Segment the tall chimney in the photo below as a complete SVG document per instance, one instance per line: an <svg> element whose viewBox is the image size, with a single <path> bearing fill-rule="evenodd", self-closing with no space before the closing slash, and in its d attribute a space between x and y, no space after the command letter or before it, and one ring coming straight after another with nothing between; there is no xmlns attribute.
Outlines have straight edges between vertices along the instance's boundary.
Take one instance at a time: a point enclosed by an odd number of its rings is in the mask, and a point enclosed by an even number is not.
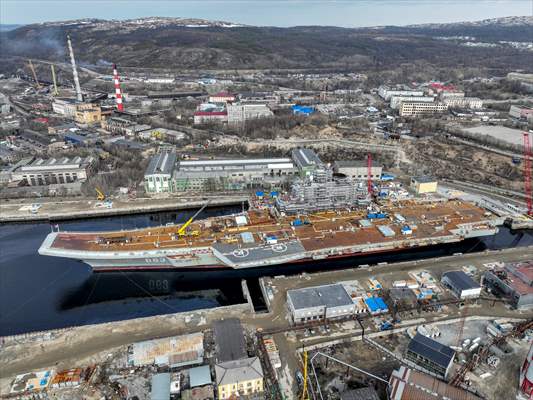
<svg viewBox="0 0 533 400"><path fill-rule="evenodd" d="M70 35L67 35L67 41L70 55L71 63L73 71L73 77L75 85L76 95L78 101L82 102L83 98L79 81L73 50Z"/></svg>
<svg viewBox="0 0 533 400"><path fill-rule="evenodd" d="M117 64L113 64L113 71L114 79L115 93L117 109L121 112L124 111L124 107L123 103L121 90L120 85L119 77L116 65Z"/></svg>

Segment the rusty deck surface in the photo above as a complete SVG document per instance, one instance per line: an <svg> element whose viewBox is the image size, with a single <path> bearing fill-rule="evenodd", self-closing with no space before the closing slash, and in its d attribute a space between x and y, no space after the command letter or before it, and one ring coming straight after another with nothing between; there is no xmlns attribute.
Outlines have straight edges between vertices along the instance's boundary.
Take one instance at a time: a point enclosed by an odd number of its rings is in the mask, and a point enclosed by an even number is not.
<svg viewBox="0 0 533 400"><path fill-rule="evenodd" d="M252 210L247 212L248 222L246 226L237 226L234 216L214 217L192 223L188 229L186 235L180 237L177 233L179 225L146 228L137 230L96 233L60 232L50 246L56 249L124 252L211 246L214 242L223 243L243 244L241 233L248 232L253 235L254 243L264 243L267 236L276 236L278 242L299 239L306 251L332 247L371 244L410 238L417 239L428 239L449 235L458 225L470 223L479 224L479 229L484 228L483 222L492 218L484 209L470 203L454 200L423 205L410 200L381 207L382 211L387 213L389 218L373 220L372 226L364 228L360 227L359 221L366 218L366 210L352 210L321 212L298 216L272 217L268 210ZM395 237L385 237L378 229L378 225L388 225L395 233ZM407 236L401 234L402 225L416 226L411 235ZM290 224L297 218L305 221L306 225L294 227ZM394 219L395 214L400 214L406 221L401 223Z"/></svg>

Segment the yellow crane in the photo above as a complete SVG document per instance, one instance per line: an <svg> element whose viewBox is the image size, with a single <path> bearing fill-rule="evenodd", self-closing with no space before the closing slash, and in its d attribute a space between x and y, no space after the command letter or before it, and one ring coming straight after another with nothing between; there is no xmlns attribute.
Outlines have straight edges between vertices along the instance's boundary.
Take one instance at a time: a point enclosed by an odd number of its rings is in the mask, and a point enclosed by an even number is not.
<svg viewBox="0 0 533 400"><path fill-rule="evenodd" d="M198 215L207 207L210 202L210 200L208 200L194 215L190 218L178 229L177 234L180 236L184 236L186 233L187 228L188 228ZM192 235L196 236L200 233L196 231L191 232Z"/></svg>
<svg viewBox="0 0 533 400"><path fill-rule="evenodd" d="M28 60L28 65L33 75L35 81L38 88L39 89L41 89L41 86L38 80L36 72L32 62L29 58Z"/></svg>
<svg viewBox="0 0 533 400"><path fill-rule="evenodd" d="M53 82L54 89L53 90L53 96L58 96L59 92L58 91L57 83L55 71L55 68L53 64L51 64L51 70Z"/></svg>
<svg viewBox="0 0 533 400"><path fill-rule="evenodd" d="M301 400L308 400L309 398L307 387L308 373L307 367L308 363L308 352L304 349L303 356L303 380Z"/></svg>
<svg viewBox="0 0 533 400"><path fill-rule="evenodd" d="M102 201L105 200L106 196L105 195L99 188L95 187L95 190L97 194L97 199L98 201Z"/></svg>

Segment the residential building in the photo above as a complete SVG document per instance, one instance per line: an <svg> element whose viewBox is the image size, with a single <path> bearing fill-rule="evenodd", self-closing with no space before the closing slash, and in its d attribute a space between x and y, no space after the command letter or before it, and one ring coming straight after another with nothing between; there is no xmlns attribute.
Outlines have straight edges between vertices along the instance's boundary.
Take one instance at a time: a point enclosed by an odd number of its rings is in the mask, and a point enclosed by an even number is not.
<svg viewBox="0 0 533 400"><path fill-rule="evenodd" d="M455 97L446 97L441 101L450 108L460 108L477 109L481 109L483 106L483 102L481 99L473 97Z"/></svg>
<svg viewBox="0 0 533 400"><path fill-rule="evenodd" d="M389 101L393 96L414 97L420 97L424 96L424 92L420 90L397 90L391 89L385 86L381 86L378 91L379 96L383 98L384 100Z"/></svg>
<svg viewBox="0 0 533 400"><path fill-rule="evenodd" d="M84 104L78 104L76 108L75 119L77 123L90 125L93 124L100 123L102 119L102 115L100 105L89 103Z"/></svg>
<svg viewBox="0 0 533 400"><path fill-rule="evenodd" d="M173 152L162 152L153 156L150 161L144 176L145 189L146 193L167 193L175 191L172 182L172 174L175 168L176 162L176 154Z"/></svg>
<svg viewBox="0 0 533 400"><path fill-rule="evenodd" d="M229 319L218 320L213 323L214 339L215 343L216 357L217 362L221 362L232 361L247 358L246 343L243 329L239 319L235 318L227 318Z"/></svg>
<svg viewBox="0 0 533 400"><path fill-rule="evenodd" d="M387 390L390 400L481 400L479 397L463 389L455 387L431 376L418 371L402 366L397 370L394 370L390 376L389 383Z"/></svg>
<svg viewBox="0 0 533 400"><path fill-rule="evenodd" d="M211 122L215 122L222 123L227 122L228 116L227 111L196 111L193 116L194 120L194 124L197 125Z"/></svg>
<svg viewBox="0 0 533 400"><path fill-rule="evenodd" d="M463 271L458 270L456 271L448 271L443 274L442 279L443 284L450 288L453 293L460 299L476 298L480 297L481 293L481 286Z"/></svg>
<svg viewBox="0 0 533 400"><path fill-rule="evenodd" d="M529 309L533 308L533 261L527 261L516 263L507 263L501 268L496 268L485 273L483 277L483 284L488 286L509 298L514 306L520 309Z"/></svg>
<svg viewBox="0 0 533 400"><path fill-rule="evenodd" d="M434 374L440 378L447 379L453 364L455 353L453 349L438 342L419 333L417 333L409 343L406 354L406 359L413 362L429 372Z"/></svg>
<svg viewBox="0 0 533 400"><path fill-rule="evenodd" d="M416 194L433 193L437 191L438 183L436 179L432 177L428 176L421 176L417 177L411 177L411 187L415 190Z"/></svg>
<svg viewBox="0 0 533 400"><path fill-rule="evenodd" d="M509 112L509 115L514 118L519 119L528 119L529 117L533 117L533 108L523 106L511 105Z"/></svg>
<svg viewBox="0 0 533 400"><path fill-rule="evenodd" d="M208 101L211 103L223 103L234 102L236 99L236 95L228 92L218 92L220 93L213 94L209 96Z"/></svg>
<svg viewBox="0 0 533 400"><path fill-rule="evenodd" d="M12 171L11 177L12 181L19 181L24 180L29 186L38 186L54 184L62 184L76 182L81 182L85 181L92 171L92 166L95 161L93 157L88 157L84 158L80 157L70 158L65 157L60 159L53 158L49 159L30 159L25 163L20 164L17 168Z"/></svg>
<svg viewBox="0 0 533 400"><path fill-rule="evenodd" d="M52 109L54 113L60 114L68 118L74 119L76 117L77 103L75 100L67 98L55 98L52 104Z"/></svg>
<svg viewBox="0 0 533 400"><path fill-rule="evenodd" d="M241 124L247 121L255 119L266 118L273 116L273 112L268 108L266 104L227 104L226 108L227 110L227 118L228 124L232 124L234 125Z"/></svg>
<svg viewBox="0 0 533 400"><path fill-rule="evenodd" d="M428 103L420 102L416 102L404 101L400 103L399 112L399 116L415 116L442 113L448 110L448 105L444 103L438 102Z"/></svg>
<svg viewBox="0 0 533 400"><path fill-rule="evenodd" d="M355 305L343 285L337 284L328 285L289 290L287 292L287 303L292 322L296 324L318 320L341 318L355 314Z"/></svg>
<svg viewBox="0 0 533 400"><path fill-rule="evenodd" d="M367 161L363 160L343 160L337 161L333 164L333 171L338 174L342 174L354 180L359 180L364 179L365 181L368 177L368 168ZM382 167L377 165L372 164L371 169L371 173L370 178L374 180L380 179L382 174Z"/></svg>
<svg viewBox="0 0 533 400"><path fill-rule="evenodd" d="M435 100L435 98L431 96L393 96L390 100L390 107L393 109L398 109L400 106L402 102L407 101L414 102L433 103Z"/></svg>
<svg viewBox="0 0 533 400"><path fill-rule="evenodd" d="M243 359L219 363L215 365L215 371L217 384L218 398L222 400L228 399L234 397L252 396L260 394L264 392L263 373L260 361L258 357L252 357Z"/></svg>

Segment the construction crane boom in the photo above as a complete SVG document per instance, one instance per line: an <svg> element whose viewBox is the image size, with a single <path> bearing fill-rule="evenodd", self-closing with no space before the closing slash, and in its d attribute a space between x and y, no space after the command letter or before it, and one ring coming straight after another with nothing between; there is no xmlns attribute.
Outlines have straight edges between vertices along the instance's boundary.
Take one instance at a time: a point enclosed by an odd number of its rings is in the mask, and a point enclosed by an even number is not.
<svg viewBox="0 0 533 400"><path fill-rule="evenodd" d="M533 216L533 204L531 182L531 170L532 166L531 161L532 154L531 153L531 148L530 137L528 132L523 132L524 162L524 180L525 190L527 209L527 216Z"/></svg>
<svg viewBox="0 0 533 400"><path fill-rule="evenodd" d="M29 58L28 60L28 64L31 71L34 79L39 90L42 87L38 80L37 76L36 71L31 60Z"/></svg>
<svg viewBox="0 0 533 400"><path fill-rule="evenodd" d="M195 219L209 204L211 200L208 200L198 211L181 226L177 232L180 236L185 234L186 230L189 226Z"/></svg>
<svg viewBox="0 0 533 400"><path fill-rule="evenodd" d="M305 349L303 352L303 386L302 391L301 400L307 400L309 399L307 387L308 375L308 353Z"/></svg>
<svg viewBox="0 0 533 400"><path fill-rule="evenodd" d="M59 92L58 91L57 81L56 79L55 68L53 64L51 64L51 69L53 84L54 89L53 90L53 96L58 96Z"/></svg>
<svg viewBox="0 0 533 400"><path fill-rule="evenodd" d="M105 195L99 188L95 187L95 190L97 194L97 200L101 201L105 200Z"/></svg>
<svg viewBox="0 0 533 400"><path fill-rule="evenodd" d="M73 80L74 80L77 99L79 102L83 102L83 98L80 85L74 54L72 45L70 35L67 35L67 42L70 55L70 58L73 71Z"/></svg>

